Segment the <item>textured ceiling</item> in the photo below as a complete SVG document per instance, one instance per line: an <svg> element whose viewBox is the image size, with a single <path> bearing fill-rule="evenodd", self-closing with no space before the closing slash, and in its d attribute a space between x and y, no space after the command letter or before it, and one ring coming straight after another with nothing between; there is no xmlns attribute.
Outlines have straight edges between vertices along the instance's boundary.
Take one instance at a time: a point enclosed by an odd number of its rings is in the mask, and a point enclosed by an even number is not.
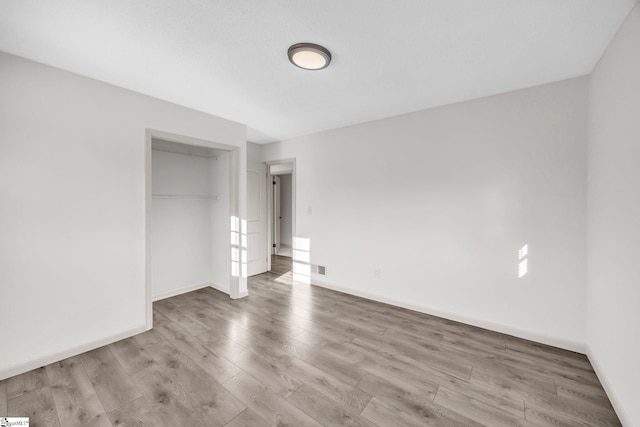
<svg viewBox="0 0 640 427"><path fill-rule="evenodd" d="M579 76L590 73L632 7L636 0L348 0L337 1L281 0L1 0L0 5L0 50L249 125L248 141L268 142ZM334 57L330 68L312 73L295 67L287 61L287 48L296 42L316 42L330 49Z"/></svg>

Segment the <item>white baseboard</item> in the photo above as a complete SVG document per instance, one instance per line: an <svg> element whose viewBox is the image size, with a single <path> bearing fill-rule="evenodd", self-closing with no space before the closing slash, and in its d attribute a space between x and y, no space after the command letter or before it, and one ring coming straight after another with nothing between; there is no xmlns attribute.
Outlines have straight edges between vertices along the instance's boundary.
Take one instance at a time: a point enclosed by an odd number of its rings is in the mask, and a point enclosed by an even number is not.
<svg viewBox="0 0 640 427"><path fill-rule="evenodd" d="M374 294L346 287L335 285L318 278L314 275L312 279L312 285L318 286L356 296L375 301L427 314L436 316L482 328L549 345L560 348L584 354L586 349L585 344L557 337L550 336L543 334L485 320L473 318L457 313L449 312L432 307L419 305Z"/></svg>
<svg viewBox="0 0 640 427"><path fill-rule="evenodd" d="M212 282L204 282L195 284L176 289L158 294L153 297L153 302L190 292L207 287L210 287L224 293L228 295L230 294L228 287L223 286L219 284Z"/></svg>
<svg viewBox="0 0 640 427"><path fill-rule="evenodd" d="M190 285L161 293L153 296L152 299L153 302L168 298L203 288L209 286L213 287L216 289L211 282L204 282Z"/></svg>
<svg viewBox="0 0 640 427"><path fill-rule="evenodd" d="M23 363L6 368L0 369L0 380L12 377L65 359L70 357L75 356L132 336L147 331L146 324L108 337L107 337L61 351L35 359L26 361Z"/></svg>
<svg viewBox="0 0 640 427"><path fill-rule="evenodd" d="M237 299L243 298L248 296L249 295L248 290L243 290L245 291L240 292Z"/></svg>
<svg viewBox="0 0 640 427"><path fill-rule="evenodd" d="M630 427L633 426L630 416L625 410L621 403L618 395L615 390L612 383L602 367L590 346L587 343L586 348L586 354L589 360L613 407L622 425Z"/></svg>
<svg viewBox="0 0 640 427"><path fill-rule="evenodd" d="M230 295L230 291L228 287L225 287L219 284L212 282L208 283L208 285L212 288L224 293L228 295Z"/></svg>

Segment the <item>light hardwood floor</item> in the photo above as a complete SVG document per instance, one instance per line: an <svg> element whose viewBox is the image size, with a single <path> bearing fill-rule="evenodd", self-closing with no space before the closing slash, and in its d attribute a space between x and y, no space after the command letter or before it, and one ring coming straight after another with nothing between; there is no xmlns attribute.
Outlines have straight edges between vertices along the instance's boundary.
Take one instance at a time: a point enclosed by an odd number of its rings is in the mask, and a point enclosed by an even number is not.
<svg viewBox="0 0 640 427"><path fill-rule="evenodd" d="M31 426L247 426L277 425L282 426L330 425L373 426L620 426L619 422L586 356L308 285L292 284L289 258L274 257L272 272L250 278L250 297L234 301L210 287L154 303L154 330L0 382L0 416L31 416Z"/></svg>

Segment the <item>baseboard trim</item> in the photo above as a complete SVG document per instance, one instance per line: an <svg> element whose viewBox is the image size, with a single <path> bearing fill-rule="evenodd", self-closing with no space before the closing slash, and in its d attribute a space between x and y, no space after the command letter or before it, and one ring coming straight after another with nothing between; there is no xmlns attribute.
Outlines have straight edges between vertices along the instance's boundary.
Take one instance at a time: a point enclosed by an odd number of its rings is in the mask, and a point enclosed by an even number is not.
<svg viewBox="0 0 640 427"><path fill-rule="evenodd" d="M237 299L243 298L248 296L249 294L248 290L243 290L245 291L240 292Z"/></svg>
<svg viewBox="0 0 640 427"><path fill-rule="evenodd" d="M132 329L84 344L61 351L16 365L8 368L4 368L0 370L0 380L2 380L63 360L95 349L130 337L146 331L147 329L146 324Z"/></svg>
<svg viewBox="0 0 640 427"><path fill-rule="evenodd" d="M207 287L210 287L214 289L224 293L230 296L230 292L228 288L214 282L203 282L201 283L195 284L162 293L154 296L152 301L154 302L190 292Z"/></svg>
<svg viewBox="0 0 640 427"><path fill-rule="evenodd" d="M590 346L587 343L586 348L586 354L589 360L613 407L623 426L633 426L632 421L629 415L623 407L612 383L602 367Z"/></svg>
<svg viewBox="0 0 640 427"><path fill-rule="evenodd" d="M153 296L152 301L154 302L186 293L206 287L210 286L215 288L211 282L203 282L191 285L169 291L163 292L159 294Z"/></svg>
<svg viewBox="0 0 640 427"><path fill-rule="evenodd" d="M208 285L212 288L224 293L228 295L230 295L230 291L228 287L225 287L219 284L212 282L208 283Z"/></svg>
<svg viewBox="0 0 640 427"><path fill-rule="evenodd" d="M313 285L360 297L426 314L432 315L490 330L560 348L584 354L586 350L585 344L557 337L550 336L502 324L469 317L461 314L446 311L435 308L406 302L342 286L338 286L320 279L312 277L312 285Z"/></svg>

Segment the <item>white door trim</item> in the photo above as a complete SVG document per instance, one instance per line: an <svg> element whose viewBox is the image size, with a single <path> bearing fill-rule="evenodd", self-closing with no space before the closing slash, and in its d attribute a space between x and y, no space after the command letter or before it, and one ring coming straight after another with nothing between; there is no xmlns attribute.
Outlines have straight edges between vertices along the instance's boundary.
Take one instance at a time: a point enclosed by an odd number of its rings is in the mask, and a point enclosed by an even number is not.
<svg viewBox="0 0 640 427"><path fill-rule="evenodd" d="M271 175L284 174L291 174L292 180L291 184L292 224L292 237L296 235L297 222L296 218L297 214L296 193L297 193L296 186L296 172L297 168L296 163L296 158L290 158L286 159L282 159L265 162L267 166L267 185L272 187ZM267 191L268 202L267 210L268 216L267 221L267 253L271 255L272 251L273 241L272 237L273 211L273 192L268 186ZM286 164L290 164L292 169L271 174L271 166L280 165L284 165ZM271 271L271 256L267 256L267 271Z"/></svg>
<svg viewBox="0 0 640 427"><path fill-rule="evenodd" d="M280 209L281 200L280 189L281 191L280 183L280 179L278 175L272 175L272 179L273 183L272 188L274 204L273 202L272 222L273 230L272 236L273 240L271 254L277 254L280 249L280 219L282 216Z"/></svg>
<svg viewBox="0 0 640 427"><path fill-rule="evenodd" d="M240 169L240 147L212 141L195 138L147 128L145 138L145 314L147 331L153 327L152 289L151 264L152 220L152 140L157 139L189 145L224 150L230 152L230 209L229 216L240 218L239 195ZM245 295L240 295L240 278L231 274L229 279L230 287L230 297L235 299ZM227 255L231 263L231 241L229 241L229 248Z"/></svg>

